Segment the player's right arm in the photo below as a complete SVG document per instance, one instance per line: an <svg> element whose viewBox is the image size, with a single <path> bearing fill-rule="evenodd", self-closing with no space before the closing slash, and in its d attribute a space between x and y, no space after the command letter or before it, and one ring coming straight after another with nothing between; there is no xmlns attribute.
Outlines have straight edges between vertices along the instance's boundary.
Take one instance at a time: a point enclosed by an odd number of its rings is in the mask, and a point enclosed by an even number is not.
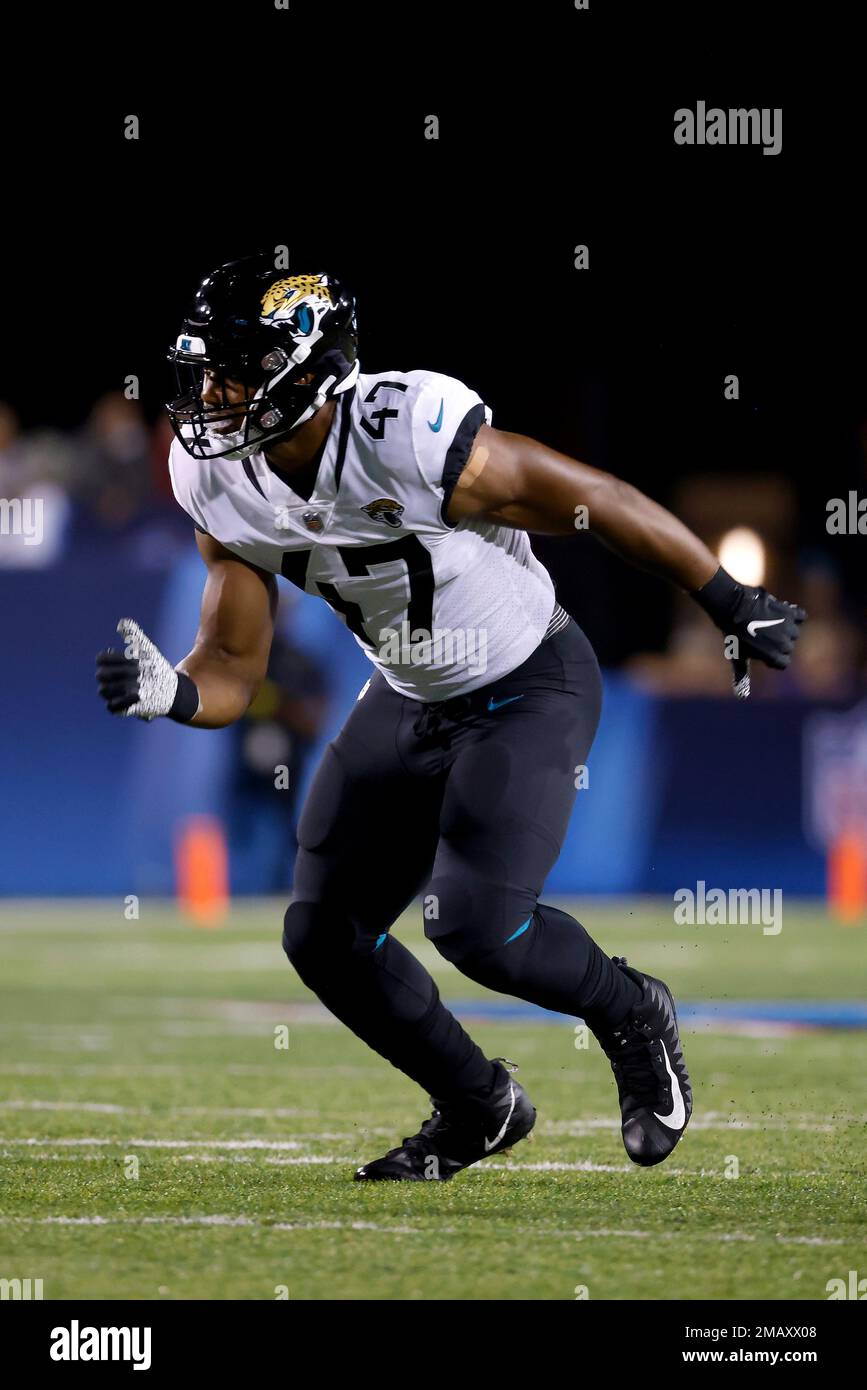
<svg viewBox="0 0 867 1390"><path fill-rule="evenodd" d="M136 624L126 618L117 626L125 640L124 652L101 652L97 660L97 677L102 695L112 713L149 720L162 715L203 728L221 728L243 717L265 678L272 639L277 593L275 577L241 560L207 534L197 533L197 545L207 568L198 632L191 652L174 668Z"/></svg>
<svg viewBox="0 0 867 1390"><path fill-rule="evenodd" d="M273 633L273 622L277 599L277 589L275 577L237 558L210 536L196 532L197 545L208 571L203 594L199 627L193 649L177 666L195 683L199 693L200 709L191 722L200 727L215 728L231 724L243 716L257 694L266 674Z"/></svg>

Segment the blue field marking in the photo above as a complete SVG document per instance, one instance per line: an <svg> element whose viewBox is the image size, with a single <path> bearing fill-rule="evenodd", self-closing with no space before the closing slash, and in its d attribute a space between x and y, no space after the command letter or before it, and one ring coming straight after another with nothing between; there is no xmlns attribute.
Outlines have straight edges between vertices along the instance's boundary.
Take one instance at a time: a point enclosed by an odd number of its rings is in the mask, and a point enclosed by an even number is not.
<svg viewBox="0 0 867 1390"><path fill-rule="evenodd" d="M723 1002L711 1001L678 1006L678 1017L690 1022L718 1020L736 1022L745 1021L787 1024L809 1028L867 1028L867 1001L800 1001L755 1001Z"/></svg>
<svg viewBox="0 0 867 1390"><path fill-rule="evenodd" d="M677 1003L678 1021L684 1025L706 1026L716 1024L765 1023L807 1028L867 1029L867 1001L709 1001ZM528 1003L491 1000L471 1001L461 1000L450 1003L448 1007L459 1018L472 1018L481 1020L574 1025L575 1017L549 1011Z"/></svg>
<svg viewBox="0 0 867 1390"><path fill-rule="evenodd" d="M387 933L383 932L378 937L374 946L373 950L375 951L379 949L387 938Z"/></svg>

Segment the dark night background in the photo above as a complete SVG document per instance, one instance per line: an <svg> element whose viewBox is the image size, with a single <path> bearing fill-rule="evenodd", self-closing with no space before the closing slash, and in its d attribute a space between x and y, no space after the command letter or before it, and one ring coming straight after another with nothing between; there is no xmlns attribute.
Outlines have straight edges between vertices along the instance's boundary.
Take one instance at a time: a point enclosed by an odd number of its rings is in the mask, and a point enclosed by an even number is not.
<svg viewBox="0 0 867 1390"><path fill-rule="evenodd" d="M842 94L824 126L813 98L784 95L775 59L708 70L715 38L684 5L660 15L635 7L619 45L623 9L550 4L519 12L478 6L471 29L459 8L354 10L297 4L287 14L252 6L203 54L174 31L134 73L113 62L96 83L79 67L72 87L44 80L34 106L6 108L2 374L0 390L25 425L79 426L95 398L137 374L147 415L154 420L171 386L163 355L196 282L216 264L263 246L287 243L294 264L333 269L357 291L362 370L427 367L463 378L492 406L495 425L530 435L627 478L664 503L691 474L784 474L797 486L799 546L826 546L825 501L867 486L857 432L866 415L862 267L855 210L863 119ZM536 544L553 569L560 594L608 662L664 641L672 598L669 588L628 568L586 538ZM673 111L700 98L718 106L783 106L783 151L774 158L755 148L680 148L672 141ZM851 603L863 607L861 537L832 542ZM728 9L744 48L756 60L749 10ZM740 401L723 400L723 377L740 376ZM590 271L573 270L573 247L589 245ZM123 119L140 117L141 139L124 140ZM428 114L440 119L439 141L423 139ZM186 16L202 24L217 12L195 4ZM684 48L676 60L669 45L674 32Z"/></svg>

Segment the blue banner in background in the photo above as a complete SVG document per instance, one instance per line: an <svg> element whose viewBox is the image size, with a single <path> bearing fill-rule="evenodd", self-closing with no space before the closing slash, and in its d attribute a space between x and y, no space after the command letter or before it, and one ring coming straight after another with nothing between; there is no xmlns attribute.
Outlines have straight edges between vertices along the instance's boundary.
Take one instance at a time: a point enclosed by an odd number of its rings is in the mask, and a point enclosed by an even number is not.
<svg viewBox="0 0 867 1390"><path fill-rule="evenodd" d="M547 880L548 893L639 893L645 890L647 868L655 835L659 783L657 702L638 691L616 672L603 672L604 690L601 720L586 770L586 787L580 785L563 852Z"/></svg>
<svg viewBox="0 0 867 1390"><path fill-rule="evenodd" d="M124 894L134 891L128 820L138 792L133 774L139 743L151 732L145 725L110 718L95 691L95 658L98 651L121 643L115 628L119 617L135 615L147 632L157 622L165 579L159 572L122 568L115 548L105 555L96 550L69 559L62 568L39 571L4 571L1 578L3 675L0 681L0 765L3 783L0 864L0 891L3 895Z"/></svg>
<svg viewBox="0 0 867 1390"><path fill-rule="evenodd" d="M193 732L164 719L149 725L109 718L96 693L93 673L96 650L117 643L117 618L134 616L174 662L189 648L196 629L204 571L193 548L168 573L123 567L115 552L78 554L56 571L3 573L3 679L0 695L0 761L4 782L0 895L170 894L173 889L172 837L177 821L194 812L227 816L238 746L233 730ZM602 720L562 854L546 885L550 894L668 894L701 878L721 886L770 887L812 896L824 891L824 857L805 837L802 810L802 730L816 707L797 700L751 701L657 698L638 691L620 674L608 672ZM372 669L349 633L320 601L300 595L292 604L287 625L293 644L324 668L330 695L328 715L302 775L306 788L325 742L337 732ZM264 820L231 856L234 892L271 891L254 848L272 832Z"/></svg>

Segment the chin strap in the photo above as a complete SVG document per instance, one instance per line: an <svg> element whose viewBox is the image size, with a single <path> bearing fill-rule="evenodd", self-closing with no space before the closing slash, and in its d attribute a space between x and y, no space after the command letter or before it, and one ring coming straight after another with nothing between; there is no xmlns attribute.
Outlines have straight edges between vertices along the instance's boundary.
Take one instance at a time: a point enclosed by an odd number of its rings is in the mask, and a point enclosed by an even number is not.
<svg viewBox="0 0 867 1390"><path fill-rule="evenodd" d="M334 372L325 378L319 386L310 404L292 424L278 433L272 434L266 429L251 432L245 436L243 431L218 436L218 442L223 443L228 440L238 439L237 446L227 451L221 451L219 457L234 461L243 460L267 444L278 444L315 415L329 400L345 392L355 385L360 372L360 365L357 359L343 378L339 380ZM250 400L254 401L261 398L264 393L264 383ZM337 367L340 361L346 362L342 355L332 364Z"/></svg>

